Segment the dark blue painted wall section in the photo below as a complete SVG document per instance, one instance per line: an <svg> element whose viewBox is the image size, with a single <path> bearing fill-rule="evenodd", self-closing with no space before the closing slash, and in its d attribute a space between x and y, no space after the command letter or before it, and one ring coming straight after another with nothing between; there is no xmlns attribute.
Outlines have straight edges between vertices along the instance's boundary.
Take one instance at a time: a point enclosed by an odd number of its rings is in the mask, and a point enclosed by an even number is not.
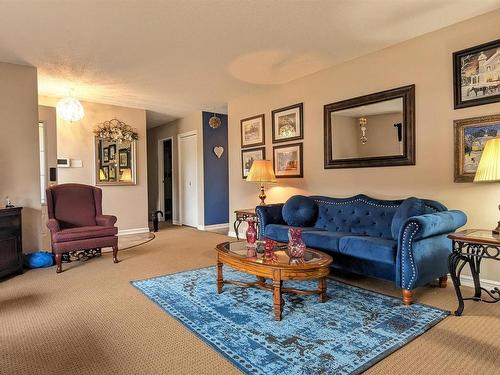
<svg viewBox="0 0 500 375"><path fill-rule="evenodd" d="M204 168L204 225L211 225L228 223L229 219L229 185L228 162L228 122L227 115L221 114L217 114L222 123L219 128L214 129L209 126L209 120L213 113L211 112L202 112L203 124L203 146ZM213 150L217 146L222 146L224 150L221 158L217 158Z"/></svg>

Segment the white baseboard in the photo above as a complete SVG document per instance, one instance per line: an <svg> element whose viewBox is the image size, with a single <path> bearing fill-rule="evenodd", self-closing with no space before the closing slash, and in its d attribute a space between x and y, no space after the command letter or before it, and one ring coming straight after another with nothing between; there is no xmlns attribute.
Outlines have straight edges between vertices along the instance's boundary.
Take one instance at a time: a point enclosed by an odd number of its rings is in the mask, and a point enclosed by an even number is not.
<svg viewBox="0 0 500 375"><path fill-rule="evenodd" d="M146 233L150 232L149 227L144 227L142 228L137 228L120 230L118 231L118 235L128 235L135 234Z"/></svg>
<svg viewBox="0 0 500 375"><path fill-rule="evenodd" d="M481 288L482 287L488 290L491 290L495 288L500 288L500 281L489 280L487 279L482 279L480 280L481 284ZM474 287L474 285L472 277L467 275L461 275L460 279L461 283L461 285L469 287Z"/></svg>
<svg viewBox="0 0 500 375"><path fill-rule="evenodd" d="M173 220L172 223L174 225L180 226L183 225L179 222L181 221L175 220Z"/></svg>
<svg viewBox="0 0 500 375"><path fill-rule="evenodd" d="M217 230L228 229L229 227L229 223L223 223L223 224L205 225L198 225L197 228L199 230L205 230L203 231L212 230Z"/></svg>

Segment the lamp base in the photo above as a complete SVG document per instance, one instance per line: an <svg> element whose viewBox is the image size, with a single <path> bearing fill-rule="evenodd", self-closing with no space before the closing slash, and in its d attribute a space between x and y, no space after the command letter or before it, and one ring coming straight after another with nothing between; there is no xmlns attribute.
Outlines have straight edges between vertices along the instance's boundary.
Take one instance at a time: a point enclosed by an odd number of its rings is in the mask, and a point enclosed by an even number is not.
<svg viewBox="0 0 500 375"><path fill-rule="evenodd" d="M500 221L499 221L496 228L492 230L492 234L495 236L500 236Z"/></svg>
<svg viewBox="0 0 500 375"><path fill-rule="evenodd" d="M264 185L261 185L261 192L259 196L259 197L261 201L261 202L258 204L262 206L266 204L265 202L266 196L264 189Z"/></svg>

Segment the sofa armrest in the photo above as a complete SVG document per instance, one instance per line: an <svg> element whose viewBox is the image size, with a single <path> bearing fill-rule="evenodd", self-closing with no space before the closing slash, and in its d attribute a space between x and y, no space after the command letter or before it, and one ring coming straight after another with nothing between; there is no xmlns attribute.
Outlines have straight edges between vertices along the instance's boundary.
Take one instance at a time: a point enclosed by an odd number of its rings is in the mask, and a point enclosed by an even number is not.
<svg viewBox="0 0 500 375"><path fill-rule="evenodd" d="M259 222L259 238L263 238L266 226L270 224L286 224L282 216L282 209L284 205L282 202L278 204L274 204L259 206L256 207L256 214L258 218Z"/></svg>
<svg viewBox="0 0 500 375"><path fill-rule="evenodd" d="M396 273L396 284L404 289L412 290L417 286L421 285L430 278L443 276L442 272L446 272L447 258L451 250L451 242L446 237L446 235L455 231L466 223L467 219L466 215L462 211L452 210L410 217L403 225L399 233ZM436 275L432 274L435 269Z"/></svg>
<svg viewBox="0 0 500 375"><path fill-rule="evenodd" d="M98 226L100 226L113 227L117 220L116 216L112 215L97 215L96 218L96 222Z"/></svg>
<svg viewBox="0 0 500 375"><path fill-rule="evenodd" d="M403 225L400 231L400 240L405 231L408 232L409 227L412 226L415 233L412 239L417 240L427 238L438 235L451 233L466 224L467 220L465 213L457 210L449 210L451 211L446 211L410 217ZM413 223L416 225L409 225Z"/></svg>
<svg viewBox="0 0 500 375"><path fill-rule="evenodd" d="M52 233L59 232L60 230L60 226L58 220L52 218L47 220L47 226L50 232Z"/></svg>

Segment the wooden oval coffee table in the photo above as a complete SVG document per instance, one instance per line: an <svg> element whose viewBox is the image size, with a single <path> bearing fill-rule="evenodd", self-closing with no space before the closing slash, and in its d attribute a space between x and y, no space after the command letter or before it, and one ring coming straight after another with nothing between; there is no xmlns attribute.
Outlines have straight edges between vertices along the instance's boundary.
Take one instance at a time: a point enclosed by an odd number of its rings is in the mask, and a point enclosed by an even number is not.
<svg viewBox="0 0 500 375"><path fill-rule="evenodd" d="M327 293L326 277L329 273L332 259L329 255L316 250L306 249L303 260L298 261L289 257L283 249L275 251L276 258L271 261L264 259L262 254L255 254L255 250L248 247L246 241L237 241L235 242L224 242L216 246L217 256L217 293L222 293L224 284L232 284L244 287L255 287L273 291L273 301L275 320L281 320L283 306L282 293L291 293L307 295L318 294L321 303L326 301ZM224 264L237 270L257 277L256 282L245 282L233 280L223 280L223 269ZM318 279L318 289L306 290L283 287L283 280L313 280ZM273 283L268 283L265 279L270 279Z"/></svg>

